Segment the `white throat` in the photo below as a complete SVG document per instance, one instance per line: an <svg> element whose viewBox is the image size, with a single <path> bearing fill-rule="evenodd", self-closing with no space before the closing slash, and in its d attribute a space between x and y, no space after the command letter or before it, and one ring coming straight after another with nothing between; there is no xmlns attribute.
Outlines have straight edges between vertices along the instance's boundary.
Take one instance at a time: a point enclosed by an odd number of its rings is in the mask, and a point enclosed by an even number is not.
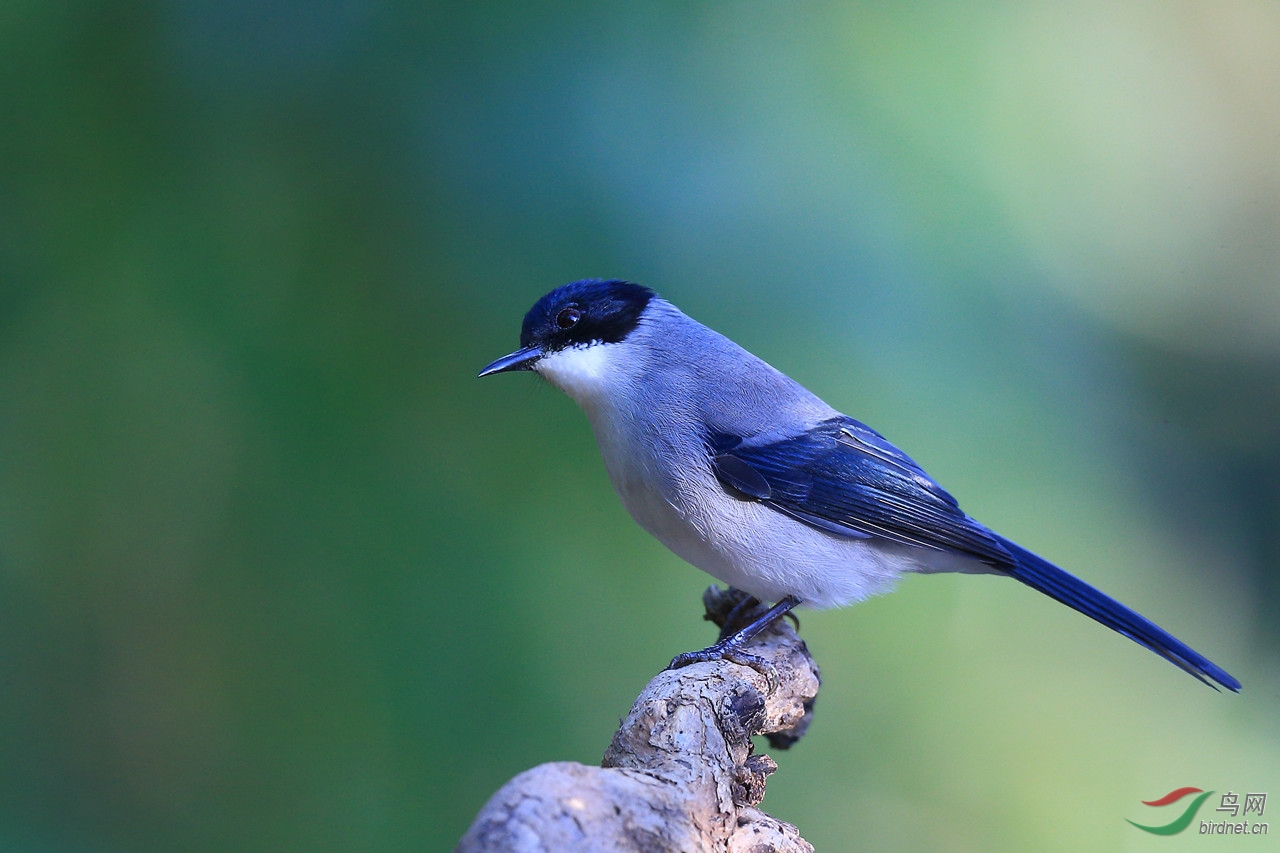
<svg viewBox="0 0 1280 853"><path fill-rule="evenodd" d="M569 347L541 358L533 365L535 370L585 408L597 404L610 385L625 371L624 360L620 351L622 344L597 342L589 345Z"/></svg>

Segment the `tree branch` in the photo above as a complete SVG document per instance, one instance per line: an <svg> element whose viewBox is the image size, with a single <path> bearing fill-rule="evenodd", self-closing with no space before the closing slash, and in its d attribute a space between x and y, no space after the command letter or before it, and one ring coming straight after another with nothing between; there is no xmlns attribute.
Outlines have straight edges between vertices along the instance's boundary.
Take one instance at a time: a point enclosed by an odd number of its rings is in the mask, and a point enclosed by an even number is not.
<svg viewBox="0 0 1280 853"><path fill-rule="evenodd" d="M755 808L764 797L766 777L778 768L769 756L755 754L751 736L765 734L775 749L786 749L802 736L808 725L819 684L819 670L791 624L783 618L754 639L747 650L768 662L770 675L724 660L661 672L645 687L617 732L599 768L564 761L542 765L515 776L487 802L454 853L585 851L738 851L756 853L813 851L795 828ZM708 618L719 625L744 593L712 587L703 596Z"/></svg>

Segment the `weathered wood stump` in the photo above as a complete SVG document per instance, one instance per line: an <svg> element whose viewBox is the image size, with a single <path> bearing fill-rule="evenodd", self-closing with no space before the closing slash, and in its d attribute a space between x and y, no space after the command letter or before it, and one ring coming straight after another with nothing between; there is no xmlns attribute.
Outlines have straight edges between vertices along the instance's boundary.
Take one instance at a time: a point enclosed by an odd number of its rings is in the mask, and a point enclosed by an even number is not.
<svg viewBox="0 0 1280 853"><path fill-rule="evenodd" d="M775 749L786 749L803 735L808 725L819 684L819 670L792 625L784 618L756 637L746 650L769 663L764 672L724 660L661 672L648 683L618 730L599 768L567 762L547 763L517 775L491 797L457 847L455 853L558 851L640 851L644 853L720 851L763 853L813 850L794 827L756 809L764 796L766 779L778 766L767 755L755 754L752 735L765 735ZM744 593L712 587L703 596L708 618L720 625Z"/></svg>

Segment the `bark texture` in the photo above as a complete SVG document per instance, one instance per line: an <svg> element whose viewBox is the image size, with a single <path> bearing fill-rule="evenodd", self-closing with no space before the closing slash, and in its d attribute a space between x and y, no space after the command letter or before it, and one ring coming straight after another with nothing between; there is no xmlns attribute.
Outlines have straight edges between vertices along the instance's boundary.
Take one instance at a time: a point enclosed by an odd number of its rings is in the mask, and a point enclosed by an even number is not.
<svg viewBox="0 0 1280 853"><path fill-rule="evenodd" d="M756 637L747 650L767 662L764 672L725 660L691 665L680 670L660 672L643 690L615 735L600 768L565 761L541 765L516 776L489 799L458 846L455 853L501 852L600 851L773 853L813 850L795 828L756 809L764 796L766 779L778 766L767 755L755 754L751 736L765 734L775 749L786 749L802 736L808 725L819 684L819 670L791 624L784 618ZM720 625L743 593L711 587L703 596L708 618Z"/></svg>

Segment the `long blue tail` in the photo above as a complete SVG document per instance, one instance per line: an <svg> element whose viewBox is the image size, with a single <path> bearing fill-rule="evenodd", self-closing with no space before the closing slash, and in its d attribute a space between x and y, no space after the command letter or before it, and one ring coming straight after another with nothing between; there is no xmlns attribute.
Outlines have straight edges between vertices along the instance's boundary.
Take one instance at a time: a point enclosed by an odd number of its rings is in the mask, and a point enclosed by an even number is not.
<svg viewBox="0 0 1280 853"><path fill-rule="evenodd" d="M999 537L1002 545L1015 557L1016 565L1008 574L1023 583L1065 604L1144 646L1212 687L1209 678L1233 692L1240 691L1240 682L1222 669L1150 621L1080 580L1009 540Z"/></svg>

